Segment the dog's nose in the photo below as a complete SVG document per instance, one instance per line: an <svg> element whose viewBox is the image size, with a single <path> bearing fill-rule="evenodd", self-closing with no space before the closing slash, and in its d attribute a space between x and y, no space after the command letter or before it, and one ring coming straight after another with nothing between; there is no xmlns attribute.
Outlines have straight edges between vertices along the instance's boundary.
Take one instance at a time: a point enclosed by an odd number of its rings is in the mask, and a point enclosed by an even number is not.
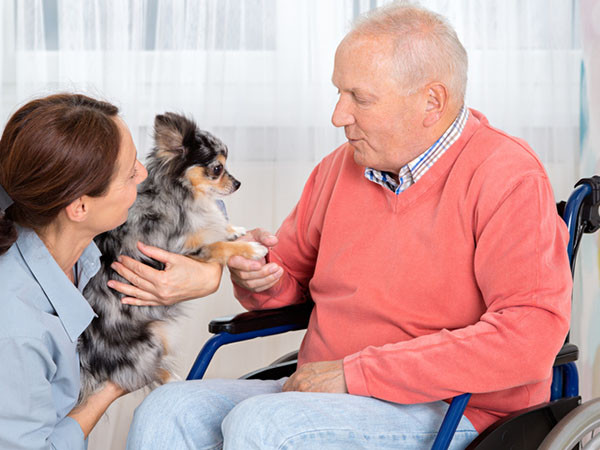
<svg viewBox="0 0 600 450"><path fill-rule="evenodd" d="M239 188L241 184L242 183L237 180L234 180L233 184L234 190L240 189Z"/></svg>

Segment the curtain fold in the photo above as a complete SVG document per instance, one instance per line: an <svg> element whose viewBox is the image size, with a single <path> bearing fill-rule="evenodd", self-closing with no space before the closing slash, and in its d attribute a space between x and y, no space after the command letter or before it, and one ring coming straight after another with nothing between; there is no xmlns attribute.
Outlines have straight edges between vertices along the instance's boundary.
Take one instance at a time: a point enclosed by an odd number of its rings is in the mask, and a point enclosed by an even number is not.
<svg viewBox="0 0 600 450"><path fill-rule="evenodd" d="M580 359L578 363L581 395L586 399L600 397L600 329L598 325L600 318L600 266L599 235L584 236L580 245L580 254L574 296L577 300L574 304L572 313L573 339L580 347ZM582 0L580 12L582 27L583 59L580 69L580 128L579 141L580 145L579 176L584 177L600 174L600 18L600 3L594 0Z"/></svg>

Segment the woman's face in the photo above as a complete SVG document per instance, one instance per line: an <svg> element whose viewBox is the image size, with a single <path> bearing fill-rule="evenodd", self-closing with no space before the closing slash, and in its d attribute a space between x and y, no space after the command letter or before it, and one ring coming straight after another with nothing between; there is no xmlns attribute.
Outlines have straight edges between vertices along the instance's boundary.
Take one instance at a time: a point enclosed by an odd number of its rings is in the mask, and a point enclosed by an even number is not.
<svg viewBox="0 0 600 450"><path fill-rule="evenodd" d="M116 228L127 220L129 208L133 205L137 195L137 185L146 179L147 172L143 165L137 160L137 151L127 126L119 117L114 118L119 129L121 140L116 166L116 172L111 181L107 192L103 196L90 198L93 205L93 226L101 233Z"/></svg>

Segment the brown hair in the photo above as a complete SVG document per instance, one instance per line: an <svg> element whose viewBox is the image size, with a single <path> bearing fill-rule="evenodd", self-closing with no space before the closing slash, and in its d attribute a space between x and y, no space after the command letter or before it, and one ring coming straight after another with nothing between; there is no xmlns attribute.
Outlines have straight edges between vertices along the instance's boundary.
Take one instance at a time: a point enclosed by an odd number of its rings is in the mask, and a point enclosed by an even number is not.
<svg viewBox="0 0 600 450"><path fill-rule="evenodd" d="M14 201L3 213L0 209L0 255L6 252L16 240L17 234L14 224L38 230L52 222L63 208L83 195L100 196L106 192L116 167L121 137L116 123L113 119L118 115L118 108L111 104L78 94L56 94L29 102L20 108L9 120L0 139L0 184Z"/></svg>

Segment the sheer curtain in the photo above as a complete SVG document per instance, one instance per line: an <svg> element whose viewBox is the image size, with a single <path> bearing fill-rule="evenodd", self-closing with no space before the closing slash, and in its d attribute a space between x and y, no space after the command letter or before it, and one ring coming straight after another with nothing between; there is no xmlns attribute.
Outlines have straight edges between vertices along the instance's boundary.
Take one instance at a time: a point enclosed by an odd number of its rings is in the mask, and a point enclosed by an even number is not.
<svg viewBox="0 0 600 450"><path fill-rule="evenodd" d="M307 174L320 159L344 141L343 133L329 124L337 94L330 81L335 49L355 15L389 1L363 0L93 0L13 0L0 2L0 124L4 124L16 107L31 98L60 90L84 92L117 103L143 157L152 146L152 127L155 114L170 111L183 112L222 138L230 148L229 169L242 183L241 189L226 201L232 222L249 228L260 226L274 231L298 199ZM579 112L582 50L580 42L579 0L489 0L425 0L420 3L450 18L470 56L467 104L485 113L493 125L526 139L539 154L550 174L557 198L565 198L580 171ZM184 377L200 345L207 339L206 324L210 317L238 312L242 308L233 300L227 279L214 296L188 303L188 315L173 328L178 373ZM298 334L221 350L206 376L235 376L264 364L298 345L302 335ZM90 449L122 448L133 409L145 393L135 393L116 402L90 437ZM595 352L600 338L586 346L589 352Z"/></svg>
<svg viewBox="0 0 600 450"><path fill-rule="evenodd" d="M580 360L578 364L581 381L581 392L585 399L600 397L600 330L598 326L600 319L600 253L598 249L599 238L597 234L593 236L585 236L580 246L580 263L577 271L574 297L579 300L574 305L572 313L573 339L580 347ZM583 43L583 60L581 74L580 157L579 166L580 176L587 177L600 173L600 4L597 0L581 0L582 39Z"/></svg>

